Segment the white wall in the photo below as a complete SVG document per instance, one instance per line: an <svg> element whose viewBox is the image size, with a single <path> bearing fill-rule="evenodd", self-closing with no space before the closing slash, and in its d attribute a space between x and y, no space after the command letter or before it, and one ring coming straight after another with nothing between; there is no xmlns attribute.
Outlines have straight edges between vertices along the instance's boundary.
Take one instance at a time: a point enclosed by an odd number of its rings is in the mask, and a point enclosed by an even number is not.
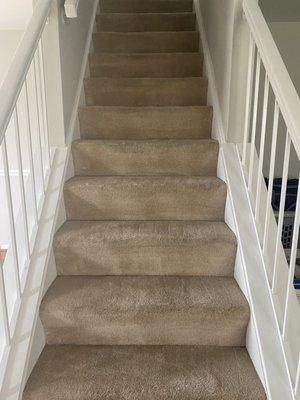
<svg viewBox="0 0 300 400"><path fill-rule="evenodd" d="M221 2L218 0L200 0L201 10L208 43L213 64L218 93L222 114L222 120L225 131L227 130L229 111L229 97L230 79L232 47L233 25L233 12L234 0L229 0L225 2Z"/></svg>
<svg viewBox="0 0 300 400"><path fill-rule="evenodd" d="M90 20L95 1L96 0L84 0L79 3L78 18L66 20L64 24L62 19L59 20L59 28L60 50L62 81L65 131L67 135L73 107L73 105L76 94L79 76L81 71L81 66L84 53L89 27L90 29ZM63 7L64 0L59 0L60 6Z"/></svg>
<svg viewBox="0 0 300 400"><path fill-rule="evenodd" d="M14 54L16 50L23 33L23 30L0 30L0 50L1 54L0 71L0 86L1 86ZM1 9L0 14L1 16Z"/></svg>
<svg viewBox="0 0 300 400"><path fill-rule="evenodd" d="M242 16L242 0L229 0L221 2L218 0L199 0L211 57L213 65L218 95L221 111L221 115L224 131L227 141L234 142L242 142L243 119L246 78L246 71L248 56L248 32Z"/></svg>
<svg viewBox="0 0 300 400"><path fill-rule="evenodd" d="M84 0L79 3L78 18L74 19L63 19L64 10L63 6L64 0L56 0L53 5L50 17L50 23L46 27L43 39L44 46L47 89L47 99L50 111L49 116L50 135L54 140L54 145L64 145L69 129L81 68L88 32L90 25L90 20L95 0Z"/></svg>
<svg viewBox="0 0 300 400"><path fill-rule="evenodd" d="M32 0L0 0L0 30L24 30L32 14Z"/></svg>
<svg viewBox="0 0 300 400"><path fill-rule="evenodd" d="M300 21L300 4L299 0L260 0L259 3L262 10L265 16L268 21L291 21L289 22L296 21Z"/></svg>

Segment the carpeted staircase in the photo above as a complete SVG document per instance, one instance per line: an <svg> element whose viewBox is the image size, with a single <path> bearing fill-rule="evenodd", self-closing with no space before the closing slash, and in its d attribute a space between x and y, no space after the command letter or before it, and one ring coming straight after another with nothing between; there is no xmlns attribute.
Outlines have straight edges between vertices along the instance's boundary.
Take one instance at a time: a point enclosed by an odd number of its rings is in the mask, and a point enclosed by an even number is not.
<svg viewBox="0 0 300 400"><path fill-rule="evenodd" d="M95 53L90 55L91 78L85 81L86 105L80 111L81 139L72 143L75 176L65 184L64 194L67 220L55 235L54 246L58 275L42 301L40 314L46 334L47 344L28 382L23 400L262 400L266 396L245 348L246 332L249 319L249 307L233 276L236 251L236 239L224 222L226 186L216 175L218 152L218 143L211 139L212 108L206 106L207 82L202 76L202 59L191 0L103 0L97 21L98 31L93 38Z"/></svg>

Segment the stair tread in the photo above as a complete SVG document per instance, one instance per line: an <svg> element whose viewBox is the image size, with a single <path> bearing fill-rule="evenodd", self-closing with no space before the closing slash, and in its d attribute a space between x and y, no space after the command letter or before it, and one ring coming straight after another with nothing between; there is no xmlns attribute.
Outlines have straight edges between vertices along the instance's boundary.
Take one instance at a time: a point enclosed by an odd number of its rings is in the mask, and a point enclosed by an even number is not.
<svg viewBox="0 0 300 400"><path fill-rule="evenodd" d="M158 140L113 140L81 139L73 142L72 147L73 160L75 171L75 175L171 175L188 175L215 176L217 171L217 162L219 145L215 140L168 140L164 139Z"/></svg>
<svg viewBox="0 0 300 400"><path fill-rule="evenodd" d="M22 400L34 400L38 399L49 400L93 400L97 399L110 400L170 400L197 400L201 399L214 400L266 400L265 394L246 350L242 348L187 346L46 346L29 380Z"/></svg>
<svg viewBox="0 0 300 400"><path fill-rule="evenodd" d="M226 195L226 184L217 177L148 176L75 176L66 182L64 188L65 205L68 219L77 220L171 220L223 220Z"/></svg>
<svg viewBox="0 0 300 400"><path fill-rule="evenodd" d="M103 13L112 12L116 12L120 13L125 12L134 12L132 13L141 12L191 12L193 9L193 4L192 0L158 0L152 1L144 0L123 0L119 1L113 0L100 0L100 8Z"/></svg>
<svg viewBox="0 0 300 400"><path fill-rule="evenodd" d="M126 78L110 78L97 77L86 79L84 83L85 89L86 106L92 105L115 106L181 106L206 105L207 91L207 79L202 77L193 77L147 78L138 78L134 77Z"/></svg>
<svg viewBox="0 0 300 400"><path fill-rule="evenodd" d="M103 13L97 16L97 23L98 31L132 32L155 31L178 31L195 30L195 13L191 12L186 12L184 13Z"/></svg>
<svg viewBox="0 0 300 400"><path fill-rule="evenodd" d="M40 314L45 331L47 344L91 344L122 345L141 344L162 345L167 344L244 346L249 318L249 305L233 277L156 276L60 276L54 281L41 303Z"/></svg>
<svg viewBox="0 0 300 400"><path fill-rule="evenodd" d="M196 31L163 31L161 32L98 32L93 34L94 51L97 52L120 53L127 53L164 52L199 52L199 33Z"/></svg>
<svg viewBox="0 0 300 400"><path fill-rule="evenodd" d="M202 76L203 66L203 55L199 53L113 53L91 53L89 59L90 71L91 77L165 77L195 77Z"/></svg>
<svg viewBox="0 0 300 400"><path fill-rule="evenodd" d="M163 138L174 139L189 138L193 139L205 138L209 138L211 134L212 114L212 108L208 106L167 106L161 107L157 106L137 107L113 106L90 106L79 109L79 117L82 137L87 138L126 139L159 139Z"/></svg>
<svg viewBox="0 0 300 400"><path fill-rule="evenodd" d="M54 239L54 251L58 275L190 275L233 276L236 251L236 237L224 222L202 221L67 221L56 233Z"/></svg>

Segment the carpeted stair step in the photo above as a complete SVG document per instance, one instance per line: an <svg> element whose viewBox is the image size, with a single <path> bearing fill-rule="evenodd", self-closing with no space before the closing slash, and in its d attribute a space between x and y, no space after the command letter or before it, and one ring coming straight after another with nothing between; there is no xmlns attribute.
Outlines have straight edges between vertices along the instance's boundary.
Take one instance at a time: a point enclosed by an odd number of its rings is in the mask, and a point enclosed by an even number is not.
<svg viewBox="0 0 300 400"><path fill-rule="evenodd" d="M100 9L102 13L167 13L192 12L193 8L193 0L128 0L100 0Z"/></svg>
<svg viewBox="0 0 300 400"><path fill-rule="evenodd" d="M135 141L131 140L127 141L107 140L78 140L72 143L72 151L75 170L75 175L180 175L203 176L215 176L217 171L218 150L219 148L218 142L211 140L139 140Z"/></svg>
<svg viewBox="0 0 300 400"><path fill-rule="evenodd" d="M212 117L212 108L207 106L179 107L103 107L81 107L79 114L81 133L82 137L88 139L159 139L209 139L211 135Z"/></svg>
<svg viewBox="0 0 300 400"><path fill-rule="evenodd" d="M223 220L226 196L226 183L215 177L150 176L112 176L80 177L76 176L65 183L64 194L67 218L71 220L178 220Z"/></svg>
<svg viewBox="0 0 300 400"><path fill-rule="evenodd" d="M183 106L206 105L207 91L207 79L200 77L191 77L187 78L94 78L85 80L85 96L87 105L112 106L127 106L131 107L146 106Z"/></svg>
<svg viewBox="0 0 300 400"><path fill-rule="evenodd" d="M100 53L92 53L89 59L90 71L91 77L134 78L150 77L154 78L187 77L193 77L202 76L203 62L203 56L198 53L146 53L124 54Z"/></svg>
<svg viewBox="0 0 300 400"><path fill-rule="evenodd" d="M22 400L93 400L97 399L106 400L213 400L266 400L263 388L246 350L242 348L221 347L182 346L67 346L46 346L30 378Z"/></svg>
<svg viewBox="0 0 300 400"><path fill-rule="evenodd" d="M47 344L124 345L200 345L245 346L246 332L249 319L249 309L247 301L234 279L230 277L121 276L70 276L56 278L41 303L40 315L45 331Z"/></svg>
<svg viewBox="0 0 300 400"><path fill-rule="evenodd" d="M94 52L121 53L148 53L185 52L198 52L199 48L199 34L195 31L181 31L179 32L128 32L124 33L118 32L99 32L93 34Z"/></svg>
<svg viewBox="0 0 300 400"><path fill-rule="evenodd" d="M166 275L233 276L236 253L236 238L224 222L188 221L67 221L54 236L54 251L58 275Z"/></svg>
<svg viewBox="0 0 300 400"><path fill-rule="evenodd" d="M184 31L195 30L195 13L138 13L134 14L130 13L129 14L123 13L102 13L97 18L97 25L98 31L121 32L138 32L153 31L157 32L162 31Z"/></svg>

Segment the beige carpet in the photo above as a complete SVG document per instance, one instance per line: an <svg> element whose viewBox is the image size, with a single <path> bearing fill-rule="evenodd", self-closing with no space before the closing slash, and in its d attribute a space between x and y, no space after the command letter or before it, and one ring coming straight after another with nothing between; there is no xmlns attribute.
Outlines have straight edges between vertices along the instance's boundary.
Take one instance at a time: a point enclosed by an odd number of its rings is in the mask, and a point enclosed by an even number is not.
<svg viewBox="0 0 300 400"><path fill-rule="evenodd" d="M55 235L53 246L59 275L42 300L40 314L46 335L47 344L26 386L23 400L265 400L266 395L245 348L246 332L250 316L249 306L233 276L236 251L236 238L224 222L226 184L217 178L218 143L211 139L212 109L206 105L207 81L202 77L203 63L191 0L101 0L102 14L97 17L98 32L93 37L95 53L89 57L91 77L85 81L86 106L79 110L81 139L74 142L72 148L75 176L65 184L64 192L67 220Z"/></svg>

